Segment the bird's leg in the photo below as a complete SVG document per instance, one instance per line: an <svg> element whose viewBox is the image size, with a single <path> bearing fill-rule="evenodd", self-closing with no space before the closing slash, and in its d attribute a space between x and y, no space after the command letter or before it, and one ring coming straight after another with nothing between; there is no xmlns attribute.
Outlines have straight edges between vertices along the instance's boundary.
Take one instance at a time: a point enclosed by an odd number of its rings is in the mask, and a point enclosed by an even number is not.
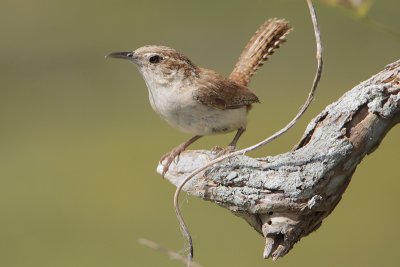
<svg viewBox="0 0 400 267"><path fill-rule="evenodd" d="M225 149L220 149L217 154L218 157L228 153L232 152L236 149L236 145L238 141L241 136L245 131L246 129L241 127L241 128L238 129L233 139Z"/></svg>
<svg viewBox="0 0 400 267"><path fill-rule="evenodd" d="M229 145L228 144L228 148L232 150L232 151L236 149L236 145L238 141L241 136L245 131L246 129L241 127L241 128L238 129L233 139Z"/></svg>
<svg viewBox="0 0 400 267"><path fill-rule="evenodd" d="M186 148L197 140L202 137L201 135L197 135L195 136L183 143L182 143L161 157L160 162L163 166L163 170L162 175L164 177L166 172L168 171L169 167L175 158L181 154ZM164 159L167 162L163 163Z"/></svg>

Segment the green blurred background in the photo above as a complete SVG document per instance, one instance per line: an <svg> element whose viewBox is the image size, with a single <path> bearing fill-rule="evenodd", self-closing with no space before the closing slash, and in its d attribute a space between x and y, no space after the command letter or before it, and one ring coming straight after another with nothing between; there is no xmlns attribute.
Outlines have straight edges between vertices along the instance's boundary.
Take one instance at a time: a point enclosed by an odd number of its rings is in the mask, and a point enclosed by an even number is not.
<svg viewBox="0 0 400 267"><path fill-rule="evenodd" d="M271 17L285 17L295 28L288 41L254 77L251 87L263 102L251 111L248 130L239 143L240 147L251 145L277 130L293 117L305 98L315 71L315 46L311 23L305 1L283 0L228 1L184 1L140 0L98 1L1 0L0 8L0 266L10 267L173 266L181 265L160 253L139 245L136 239L144 237L174 250L181 251L184 243L173 210L172 199L174 187L154 172L160 155L189 137L171 128L152 111L147 98L147 89L136 68L127 62L103 59L105 54L115 51L131 50L146 44L161 44L173 47L188 55L196 64L228 74L249 37L264 20ZM378 150L364 160L357 170L343 200L319 230L297 244L290 254L274 263L262 259L264 240L243 221L218 206L190 197L183 197L183 212L194 238L196 261L205 266L349 266L398 266L399 234L398 190L400 183L397 171L400 127L396 127L388 134ZM295 128L283 137L251 155L256 156L271 155L287 151L299 140L308 122L328 104L336 100L346 91L399 58L400 39L351 17L349 12L317 3L324 45L326 69L316 99L308 112ZM399 0L379 0L372 7L368 16L395 30L399 29ZM217 144L225 145L232 139L231 135L203 138L192 147L209 149Z"/></svg>

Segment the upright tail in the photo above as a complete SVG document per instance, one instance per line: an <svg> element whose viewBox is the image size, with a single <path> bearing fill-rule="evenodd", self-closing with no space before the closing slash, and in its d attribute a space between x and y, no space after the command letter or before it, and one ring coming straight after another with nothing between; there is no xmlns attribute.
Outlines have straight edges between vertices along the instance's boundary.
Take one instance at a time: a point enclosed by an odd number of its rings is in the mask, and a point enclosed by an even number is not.
<svg viewBox="0 0 400 267"><path fill-rule="evenodd" d="M251 78L255 73L274 52L285 40L286 35L292 30L287 21L283 19L270 19L264 22L252 37L242 52L229 78L239 84L245 86L247 86Z"/></svg>

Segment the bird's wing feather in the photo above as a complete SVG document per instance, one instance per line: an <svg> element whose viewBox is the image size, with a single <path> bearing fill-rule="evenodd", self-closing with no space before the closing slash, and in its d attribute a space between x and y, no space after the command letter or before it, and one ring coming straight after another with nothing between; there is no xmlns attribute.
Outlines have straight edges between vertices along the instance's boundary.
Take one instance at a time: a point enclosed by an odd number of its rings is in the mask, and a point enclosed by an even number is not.
<svg viewBox="0 0 400 267"><path fill-rule="evenodd" d="M239 84L245 86L247 86L251 78L255 73L263 64L285 40L286 35L291 31L291 28L286 20L273 18L268 20L262 24L252 37L242 52L229 78Z"/></svg>
<svg viewBox="0 0 400 267"><path fill-rule="evenodd" d="M235 109L251 105L253 103L259 102L258 98L251 90L244 86L239 85L235 82L228 79L211 70L201 69L201 73L202 79L200 79L201 82L196 90L193 94L193 98L201 104L219 109Z"/></svg>

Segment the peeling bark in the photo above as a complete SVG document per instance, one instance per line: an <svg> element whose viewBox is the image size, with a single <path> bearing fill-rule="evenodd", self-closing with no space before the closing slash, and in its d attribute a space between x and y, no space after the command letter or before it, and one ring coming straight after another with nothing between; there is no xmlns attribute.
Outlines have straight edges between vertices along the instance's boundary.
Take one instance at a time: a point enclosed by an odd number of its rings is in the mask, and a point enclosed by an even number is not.
<svg viewBox="0 0 400 267"><path fill-rule="evenodd" d="M239 156L225 161L199 174L186 184L183 190L189 194L215 203L231 211L248 222L254 229L265 237L266 241L263 257L276 259L288 253L295 243L303 237L316 230L337 205L346 189L357 166L365 156L376 149L388 131L400 121L400 60L387 66L384 70L345 93L339 100L325 108L318 116L311 121L299 143L289 152L278 155L255 159L245 156ZM172 183L177 186L190 173L216 157L211 151L186 151L180 155L179 163L171 165L166 177ZM158 165L158 172L162 171L162 166Z"/></svg>

